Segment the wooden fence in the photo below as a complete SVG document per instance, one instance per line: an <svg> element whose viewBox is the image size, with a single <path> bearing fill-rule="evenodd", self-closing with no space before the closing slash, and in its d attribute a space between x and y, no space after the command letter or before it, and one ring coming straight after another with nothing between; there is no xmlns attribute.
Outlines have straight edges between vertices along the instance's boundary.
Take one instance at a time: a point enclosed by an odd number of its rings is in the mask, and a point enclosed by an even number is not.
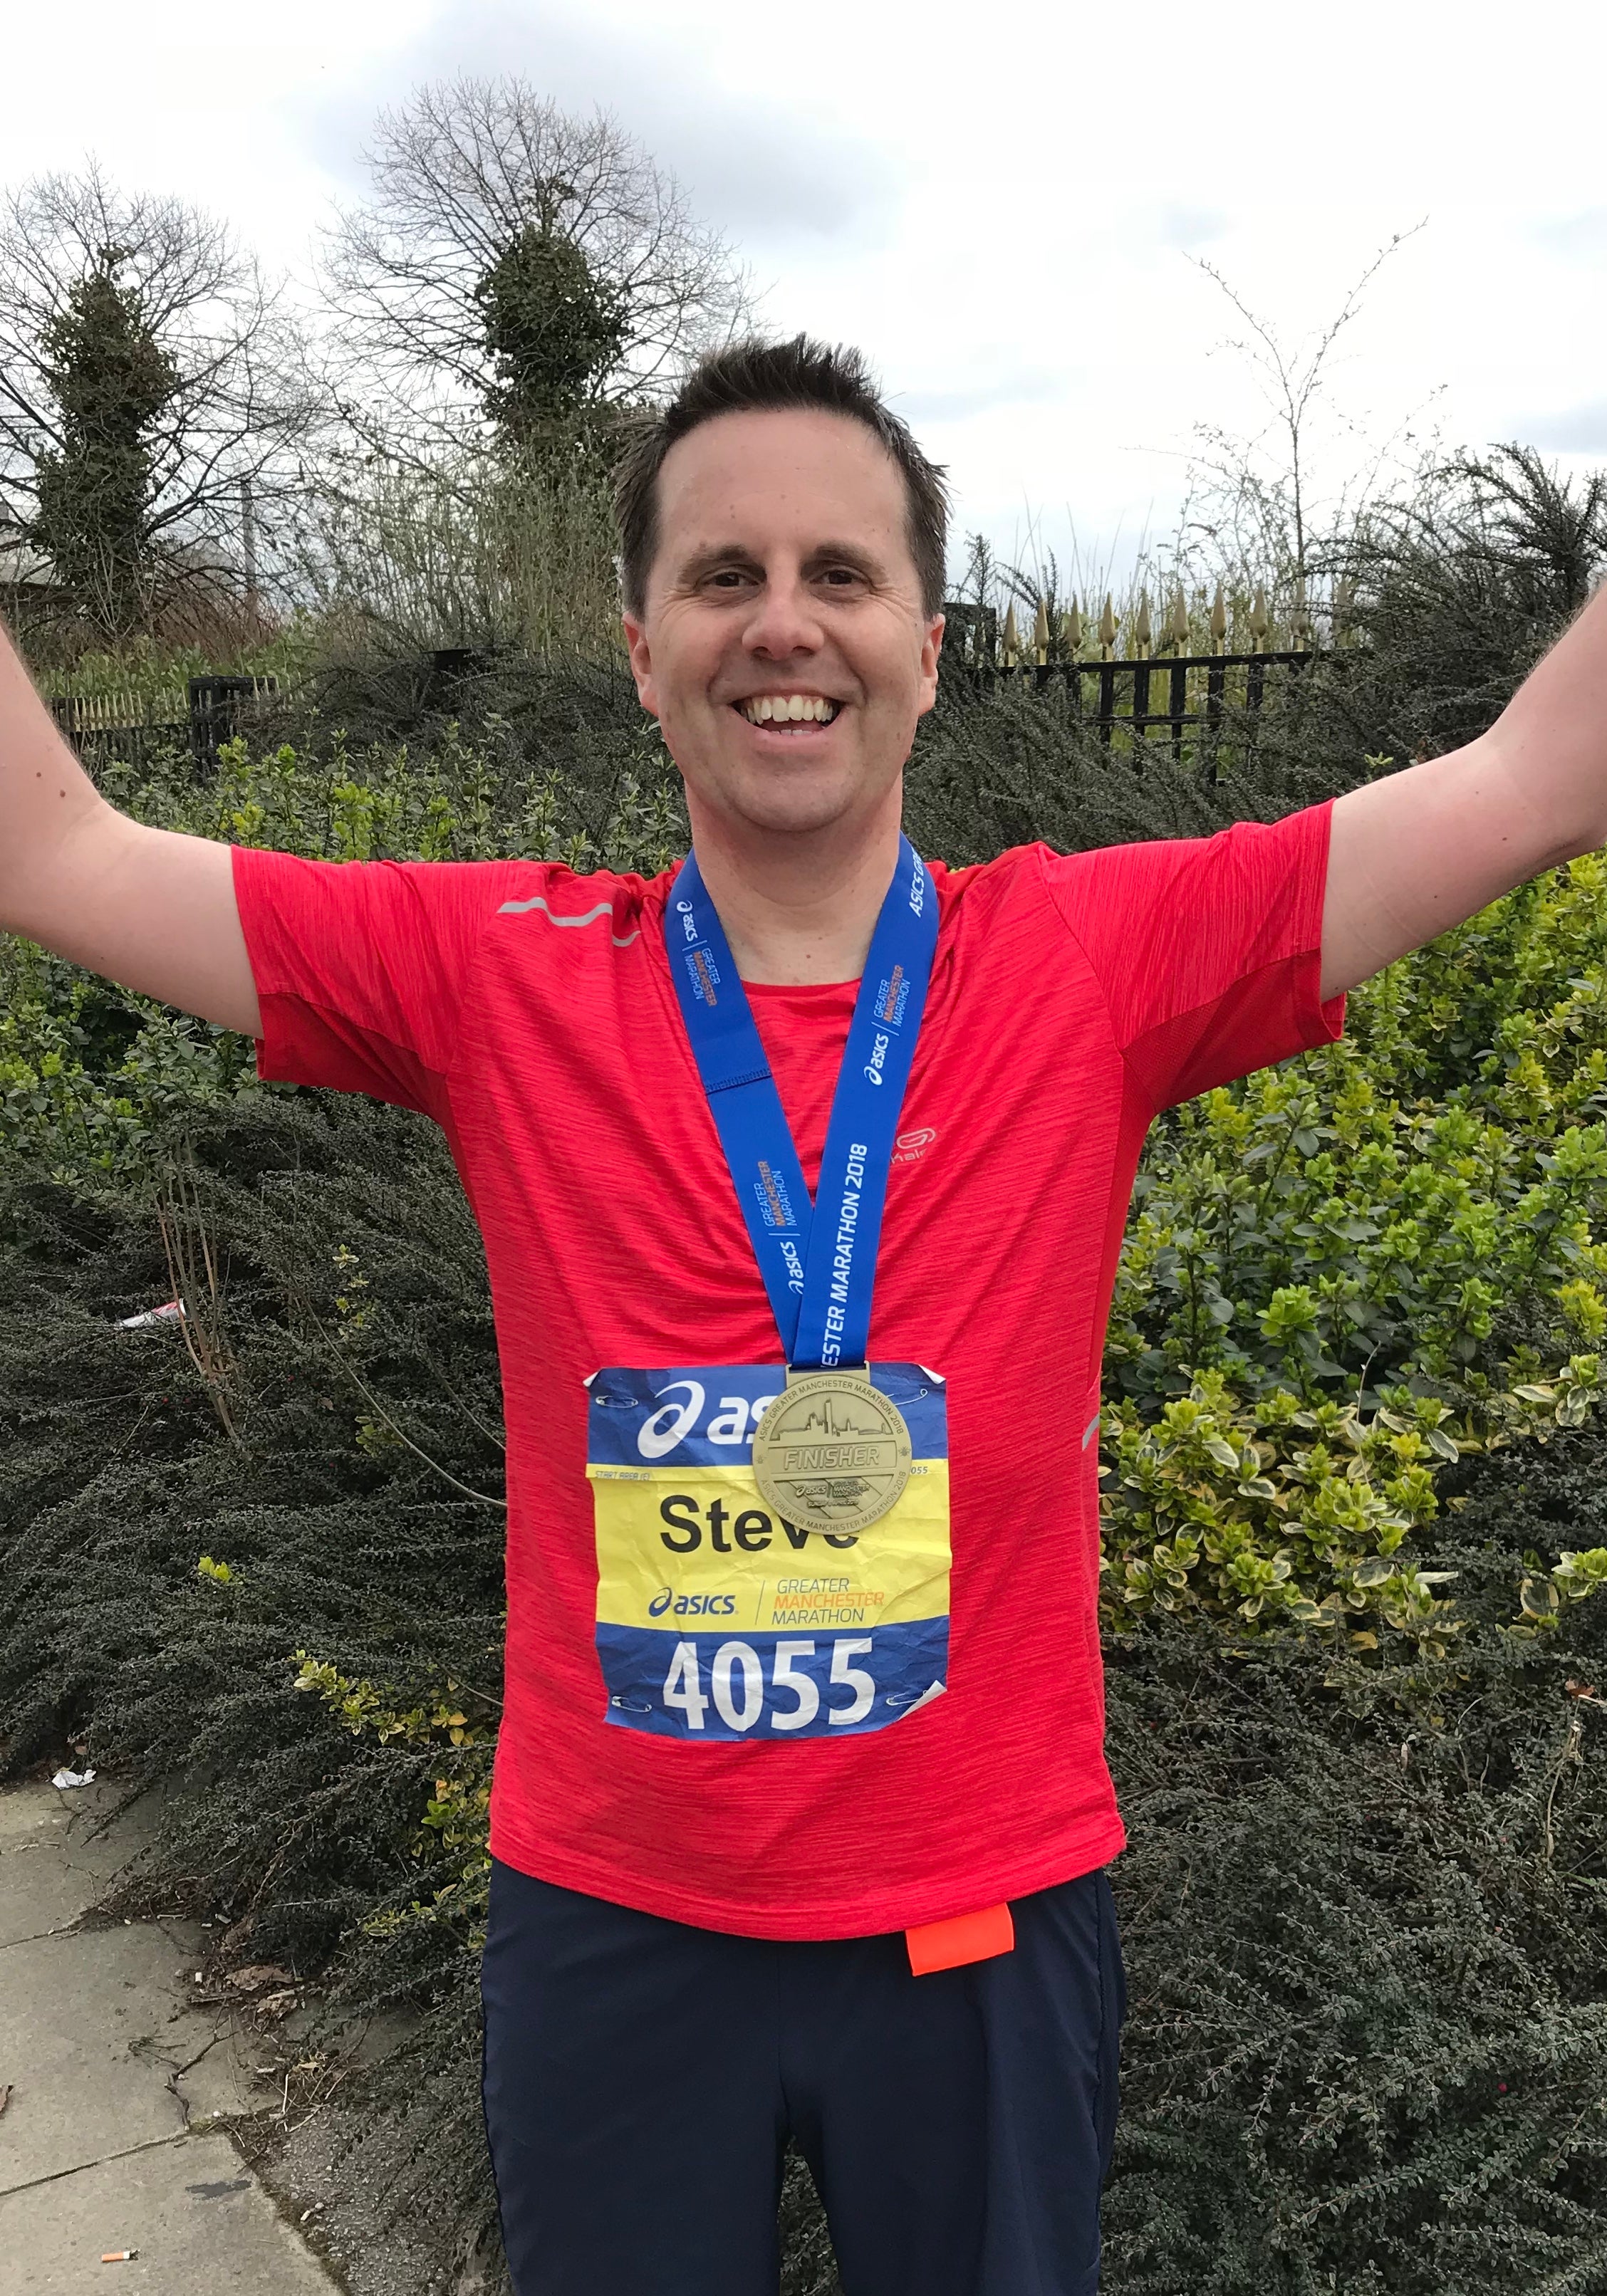
<svg viewBox="0 0 1607 2296"><path fill-rule="evenodd" d="M185 686L142 694L127 688L91 696L60 695L48 698L57 725L80 758L102 762L111 760L142 767L156 753L187 750L198 770L216 770L218 749L283 698L275 676L213 674L189 678Z"/></svg>

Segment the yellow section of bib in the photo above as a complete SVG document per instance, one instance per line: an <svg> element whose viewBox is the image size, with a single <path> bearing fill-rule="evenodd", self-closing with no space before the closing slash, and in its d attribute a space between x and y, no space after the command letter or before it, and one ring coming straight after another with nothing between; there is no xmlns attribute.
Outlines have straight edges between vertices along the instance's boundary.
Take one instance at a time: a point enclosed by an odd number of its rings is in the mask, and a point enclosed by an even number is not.
<svg viewBox="0 0 1607 2296"><path fill-rule="evenodd" d="M861 1535L832 1537L789 1529L767 1505L747 1467L635 1468L591 1464L599 1568L598 1620L619 1627L773 1630L866 1628L944 1617L949 1603L949 1479L947 1460L915 1460L906 1490L891 1511Z"/></svg>

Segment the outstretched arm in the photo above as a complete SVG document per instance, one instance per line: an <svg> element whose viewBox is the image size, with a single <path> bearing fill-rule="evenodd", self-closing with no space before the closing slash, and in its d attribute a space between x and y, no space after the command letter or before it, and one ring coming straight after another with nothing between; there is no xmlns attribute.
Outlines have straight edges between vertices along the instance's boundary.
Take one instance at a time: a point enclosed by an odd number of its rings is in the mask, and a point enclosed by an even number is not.
<svg viewBox="0 0 1607 2296"><path fill-rule="evenodd" d="M0 627L0 930L19 934L122 985L243 1033L260 1033L259 1008L235 901L229 847L220 841L158 830L132 821L102 800L65 743L9 640Z"/></svg>
<svg viewBox="0 0 1607 2296"><path fill-rule="evenodd" d="M1607 843L1607 592L1599 592L1527 680L1491 730L1467 746L1343 795L1333 808L1322 950L1323 997L1354 986L1545 869Z"/></svg>

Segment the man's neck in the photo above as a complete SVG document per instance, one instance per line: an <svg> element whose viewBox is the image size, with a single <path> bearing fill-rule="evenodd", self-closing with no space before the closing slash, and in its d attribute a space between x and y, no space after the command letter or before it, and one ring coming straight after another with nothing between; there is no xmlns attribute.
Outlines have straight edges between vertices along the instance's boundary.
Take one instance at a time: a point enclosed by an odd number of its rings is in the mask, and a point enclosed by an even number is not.
<svg viewBox="0 0 1607 2296"><path fill-rule="evenodd" d="M753 983L788 986L846 981L858 978L898 858L899 824L896 791L893 803L871 824L793 837L750 832L694 808L693 826L699 866L726 935L741 979Z"/></svg>

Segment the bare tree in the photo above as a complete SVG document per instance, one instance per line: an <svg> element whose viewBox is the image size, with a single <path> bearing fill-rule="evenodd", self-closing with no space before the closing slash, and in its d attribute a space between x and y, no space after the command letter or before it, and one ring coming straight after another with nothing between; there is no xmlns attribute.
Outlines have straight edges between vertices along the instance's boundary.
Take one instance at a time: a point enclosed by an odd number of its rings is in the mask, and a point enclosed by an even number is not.
<svg viewBox="0 0 1607 2296"><path fill-rule="evenodd" d="M1247 332L1222 345L1242 359L1263 399L1267 419L1257 431L1241 437L1217 426L1199 426L1185 524L1213 543L1218 571L1282 576L1300 597L1312 573L1326 570L1336 530L1355 526L1383 471L1406 435L1405 425L1381 448L1364 447L1365 467L1349 480L1337 499L1318 506L1312 493L1313 431L1320 412L1330 411L1338 427L1357 436L1357 425L1332 410L1329 389L1335 348L1363 307L1370 285L1397 250L1424 227L1422 222L1395 235L1368 260L1326 324L1291 344L1275 322L1254 310L1218 266L1201 258L1190 258L1218 287L1242 322Z"/></svg>
<svg viewBox="0 0 1607 2296"><path fill-rule="evenodd" d="M92 162L81 176L51 174L0 199L0 537L42 556L78 612L111 638L146 623L186 592L253 588L298 475L294 449L306 442L317 417L298 334L279 298L223 225L174 200L118 193Z"/></svg>
<svg viewBox="0 0 1607 2296"><path fill-rule="evenodd" d="M338 324L342 391L350 413L377 387L392 447L398 415L426 438L446 431L462 442L466 408L494 425L506 380L505 341L497 333L498 289L521 252L578 250L606 320L591 335L604 349L584 377L584 390L600 401L651 395L688 355L729 336L749 316L747 275L722 237L693 218L679 184L606 114L568 115L517 77L430 84L380 117L366 160L373 187L369 201L342 213L326 244L324 273ZM550 262L529 266L538 278L551 274Z"/></svg>

